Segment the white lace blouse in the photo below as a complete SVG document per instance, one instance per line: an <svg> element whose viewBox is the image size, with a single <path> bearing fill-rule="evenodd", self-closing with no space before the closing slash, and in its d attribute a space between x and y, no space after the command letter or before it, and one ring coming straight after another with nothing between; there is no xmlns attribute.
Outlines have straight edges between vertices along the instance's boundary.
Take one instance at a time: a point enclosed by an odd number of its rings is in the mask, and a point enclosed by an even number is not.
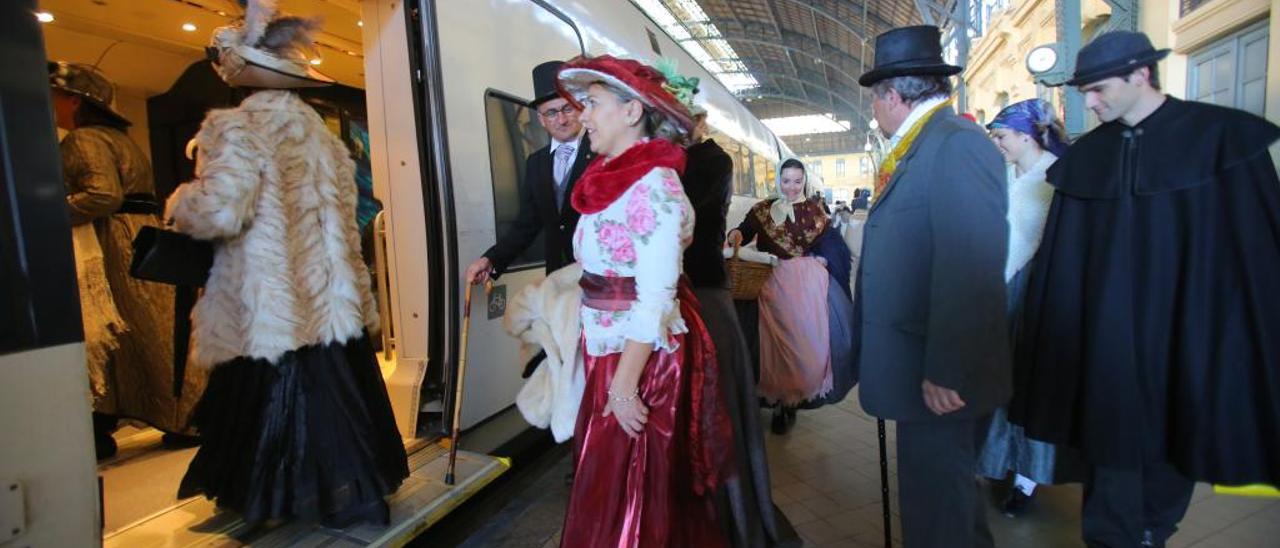
<svg viewBox="0 0 1280 548"><path fill-rule="evenodd" d="M679 347L673 336L687 332L676 298L678 280L682 270L683 251L692 240L695 216L677 173L670 168L656 167L636 182L608 207L597 213L583 215L579 221L574 238L575 257L585 272L610 277L634 277L637 297L628 310L616 311L600 310L582 306L581 315L586 352L592 356L603 356L622 351L627 340L655 344L655 351L674 351Z"/></svg>

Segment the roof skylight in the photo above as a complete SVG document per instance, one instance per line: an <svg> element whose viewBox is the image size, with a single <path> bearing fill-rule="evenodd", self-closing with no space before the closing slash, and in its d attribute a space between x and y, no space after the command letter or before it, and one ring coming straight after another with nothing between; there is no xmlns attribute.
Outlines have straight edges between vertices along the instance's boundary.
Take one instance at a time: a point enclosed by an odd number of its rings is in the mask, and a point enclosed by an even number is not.
<svg viewBox="0 0 1280 548"><path fill-rule="evenodd" d="M779 137L814 134L843 132L851 129L852 125L849 121L836 120L831 113L823 115L808 115L763 119L762 122Z"/></svg>
<svg viewBox="0 0 1280 548"><path fill-rule="evenodd" d="M688 52L699 64L733 92L756 88L760 85L736 53L695 0L632 0Z"/></svg>

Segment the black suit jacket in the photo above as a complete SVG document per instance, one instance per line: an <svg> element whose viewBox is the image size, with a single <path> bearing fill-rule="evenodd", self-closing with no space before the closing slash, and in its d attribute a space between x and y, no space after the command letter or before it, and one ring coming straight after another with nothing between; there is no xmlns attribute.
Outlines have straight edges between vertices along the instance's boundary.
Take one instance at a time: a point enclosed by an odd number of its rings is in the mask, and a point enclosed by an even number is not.
<svg viewBox="0 0 1280 548"><path fill-rule="evenodd" d="M571 193L576 182L595 155L590 149L589 139L585 134L580 141L575 160L568 176L562 210L557 208L555 195L554 164L549 145L536 151L526 159L525 179L519 187L520 211L513 225L483 256L489 258L497 274L501 274L536 238L540 232L544 232L546 271L549 273L573 262L572 238L580 215L572 206L568 197Z"/></svg>

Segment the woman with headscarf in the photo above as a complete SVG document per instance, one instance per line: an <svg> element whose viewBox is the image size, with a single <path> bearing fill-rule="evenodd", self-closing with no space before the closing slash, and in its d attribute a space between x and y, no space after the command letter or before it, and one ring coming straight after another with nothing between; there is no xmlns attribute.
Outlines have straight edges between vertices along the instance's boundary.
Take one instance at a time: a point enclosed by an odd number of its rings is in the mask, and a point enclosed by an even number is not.
<svg viewBox="0 0 1280 548"><path fill-rule="evenodd" d="M293 89L331 84L306 60L317 21L275 14L272 4L250 2L244 23L216 30L212 42L217 74L231 86L256 89L234 108L209 112L199 131L195 179L177 188L165 209L176 230L215 244L214 262L203 292L193 311L192 367L212 369L207 390L193 417L203 442L181 482L179 497L204 495L253 525L276 519L319 519L324 525L341 529L359 521L388 524L389 508L386 499L408 475L406 456L368 332L379 324L370 289L371 279L361 260L354 165L345 146Z"/></svg>
<svg viewBox="0 0 1280 548"><path fill-rule="evenodd" d="M794 423L796 407L810 407L841 400L852 386L851 318L852 312L850 252L818 200L808 198L805 165L793 157L783 162L779 168L777 195L754 205L737 228L728 233L729 242L736 245L757 240L757 249L780 259L760 292L758 307L759 341L759 395L776 406L772 425L775 433L786 433Z"/></svg>
<svg viewBox="0 0 1280 548"><path fill-rule="evenodd" d="M1067 146L1062 124L1053 113L1052 106L1040 99L1032 99L1010 105L1000 112L987 127L994 142L1008 163L1008 195L1009 251L1005 269L1011 334L1016 333L1018 318L1026 288L1026 279L1041 238L1054 190L1046 181L1046 171L1065 153ZM1002 512L1011 517L1018 515L1029 501L1037 485L1054 481L1055 449L1053 445L1027 438L1022 428L1008 421L1007 408L1001 407L995 411L979 463L981 474L992 479L1003 479L1011 472L1014 476L1013 486L1001 506Z"/></svg>
<svg viewBox="0 0 1280 548"><path fill-rule="evenodd" d="M132 240L143 226L159 226L159 212L150 163L140 147L125 132L131 124L112 107L115 86L93 67L79 64L49 63L49 75L57 126L69 131L61 143L62 169L67 189L67 203L75 233L79 276L84 289L82 302L94 412L95 443L98 459L110 457L117 451L112 434L120 417L135 418L166 432L166 442L187 431L189 418L202 389L205 375L192 371L184 375L182 397L174 396L174 294L172 286L135 279L128 274L133 255ZM84 226L92 226L93 234L85 233Z"/></svg>
<svg viewBox="0 0 1280 548"><path fill-rule="evenodd" d="M576 425L575 475L561 540L563 547L727 546L727 537L717 517L713 495L731 470L733 434L720 392L715 349L687 279L681 276L681 255L694 235L694 212L680 181L687 155L678 144L693 126L688 110L673 94L674 88L660 72L640 62L604 56L575 58L561 68L558 79L561 95L582 108L581 118L598 156L580 178L571 195L571 205L582 214L573 239L575 255L583 270L581 315L586 385Z"/></svg>

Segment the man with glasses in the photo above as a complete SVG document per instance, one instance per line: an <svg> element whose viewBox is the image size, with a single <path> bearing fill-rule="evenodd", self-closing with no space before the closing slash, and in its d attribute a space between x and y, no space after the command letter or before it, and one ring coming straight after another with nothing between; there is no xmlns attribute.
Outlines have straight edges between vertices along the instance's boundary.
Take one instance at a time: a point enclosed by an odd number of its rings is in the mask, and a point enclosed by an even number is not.
<svg viewBox="0 0 1280 548"><path fill-rule="evenodd" d="M525 178L520 187L520 211L513 225L491 248L468 266L464 278L470 283L484 283L489 277L503 273L511 262L533 243L540 232L544 233L546 272L550 273L573 262L572 238L579 216L568 201L574 183L594 157L579 120L579 112L566 100L558 95L555 84L561 61L549 61L536 66L533 71L535 99L528 105L535 110L539 122L551 136L551 144L534 152L526 160Z"/></svg>

